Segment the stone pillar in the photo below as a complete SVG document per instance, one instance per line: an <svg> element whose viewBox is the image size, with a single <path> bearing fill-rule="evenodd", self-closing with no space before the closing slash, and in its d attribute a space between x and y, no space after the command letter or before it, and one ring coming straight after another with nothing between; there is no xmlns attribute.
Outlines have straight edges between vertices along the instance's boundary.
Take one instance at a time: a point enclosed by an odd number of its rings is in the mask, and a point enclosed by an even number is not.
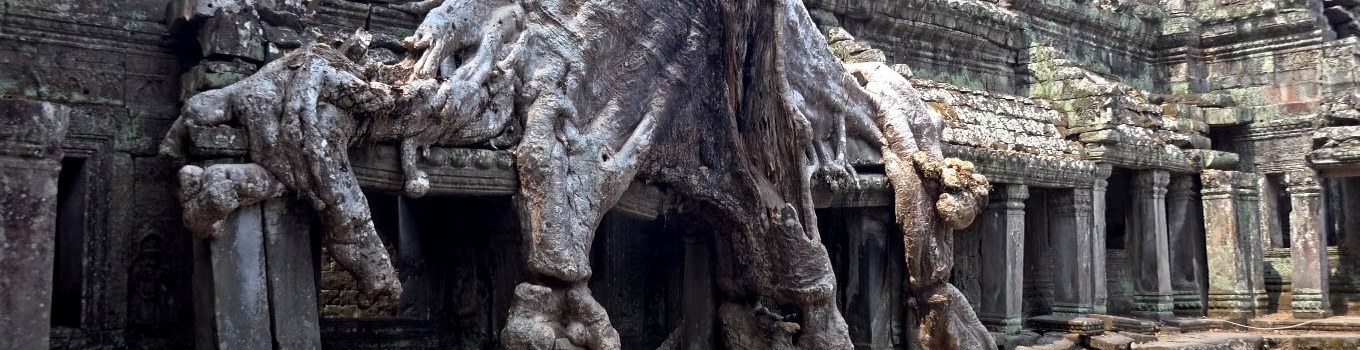
<svg viewBox="0 0 1360 350"><path fill-rule="evenodd" d="M0 349L49 349L52 274L56 225L58 179L63 155L62 146L69 120L70 108L42 102L17 100L0 100Z"/></svg>
<svg viewBox="0 0 1360 350"><path fill-rule="evenodd" d="M1113 168L1108 164L1097 164L1094 174L1094 181L1091 193L1091 221L1092 227L1091 238L1092 265L1091 265L1093 301L1092 312L1099 314L1107 313L1108 290L1107 279L1107 270L1106 247L1107 243L1106 196L1108 185L1108 180Z"/></svg>
<svg viewBox="0 0 1360 350"><path fill-rule="evenodd" d="M1169 182L1169 173L1164 170L1143 170L1134 175L1134 191L1131 220L1126 246L1134 285L1134 312L1140 316L1159 320L1172 318L1173 303L1170 279L1170 262L1167 226L1166 195Z"/></svg>
<svg viewBox="0 0 1360 350"><path fill-rule="evenodd" d="M1323 318L1331 315L1328 285L1327 245L1325 238L1325 213L1322 209L1322 192L1317 175L1310 170L1287 173L1287 191L1291 197L1290 229L1292 284L1292 299L1291 304L1295 318Z"/></svg>
<svg viewBox="0 0 1360 350"><path fill-rule="evenodd" d="M989 258L987 263L983 265L981 271L981 309L978 316L989 330L1009 335L1018 333L1022 326L1025 237L1025 200L1028 196L1028 187L1017 184L998 184L994 188L986 211L982 214L978 231L981 237L981 255Z"/></svg>
<svg viewBox="0 0 1360 350"><path fill-rule="evenodd" d="M1189 175L1172 176L1168 187L1167 202L1169 246L1172 290L1173 294L1173 312L1180 316L1203 316L1203 302L1200 298L1200 274L1202 261L1199 254L1200 240L1203 228L1200 204L1194 189L1197 176Z"/></svg>
<svg viewBox="0 0 1360 350"><path fill-rule="evenodd" d="M275 326L274 340L275 350L320 349L319 311L316 277L318 270L312 254L316 248L313 244L312 209L307 203L288 198L265 201L262 205L269 294L271 320Z"/></svg>
<svg viewBox="0 0 1360 350"><path fill-rule="evenodd" d="M1259 176L1249 173L1241 173L1231 178L1235 204L1237 212L1237 227L1246 257L1247 271L1250 282L1253 307L1255 315L1265 315L1270 307L1265 287L1265 275L1264 256L1267 243L1263 234L1261 224L1260 200L1261 196Z"/></svg>
<svg viewBox="0 0 1360 350"><path fill-rule="evenodd" d="M270 200L238 209L223 222L223 235L207 239L195 238L193 246L194 271L193 277L195 344L198 349L315 349L320 347L319 314L314 281L316 270L312 256L311 213L303 203L287 198Z"/></svg>
<svg viewBox="0 0 1360 350"><path fill-rule="evenodd" d="M1339 300L1344 300L1347 314L1353 314L1360 313L1360 177L1334 179L1341 182L1340 199L1341 228L1338 232L1338 245L1340 252L1339 268L1344 276L1348 276L1349 282L1346 288L1346 295ZM1336 294L1336 289L1330 292Z"/></svg>
<svg viewBox="0 0 1360 350"><path fill-rule="evenodd" d="M1051 191L1049 197L1049 227L1054 256L1054 299L1053 310L1054 314L1075 315L1085 315L1091 312L1093 302L1091 268L1092 264L1090 210L1091 189L1082 188Z"/></svg>
<svg viewBox="0 0 1360 350"><path fill-rule="evenodd" d="M693 234L684 234L682 238L684 246L684 261L681 303L683 340L675 349L688 350L709 349L715 347L714 324L717 303L714 298L712 256L711 243Z"/></svg>
<svg viewBox="0 0 1360 350"><path fill-rule="evenodd" d="M1245 238L1239 224L1243 218L1236 214L1244 208L1239 208L1234 187L1235 179L1244 174L1234 171L1205 170L1202 176L1202 198L1206 236L1206 257L1209 285L1207 307L1209 316L1242 323L1255 316L1254 297L1252 289L1250 239Z"/></svg>

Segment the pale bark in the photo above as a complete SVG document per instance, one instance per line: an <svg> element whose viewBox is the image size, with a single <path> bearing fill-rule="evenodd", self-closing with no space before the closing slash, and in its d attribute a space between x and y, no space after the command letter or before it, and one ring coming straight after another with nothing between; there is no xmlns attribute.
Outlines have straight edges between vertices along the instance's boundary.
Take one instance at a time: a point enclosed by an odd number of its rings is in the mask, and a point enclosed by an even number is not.
<svg viewBox="0 0 1360 350"><path fill-rule="evenodd" d="M844 156L848 137L882 146L885 167L893 185L915 303L921 309L924 346L934 349L995 347L958 291L946 283L952 266L951 228L967 227L987 196L987 183L968 163L940 156L940 116L928 112L906 79L882 65L842 67L798 0L760 2L525 0L447 0L432 9L407 43L411 55L400 64L360 66L322 44L297 50L240 83L193 97L165 142L164 153L178 155L186 126L213 126L234 120L251 132L253 166L268 171L264 178L310 198L325 222L327 243L341 265L355 274L366 294L401 295L390 260L376 238L365 199L346 160L346 149L363 140L400 142L408 195L421 196L429 183L416 164L421 149L430 146L513 145L520 185L514 201L520 217L531 280L519 286L501 341L507 349L549 349L557 338L593 349L619 349L619 336L586 285L592 274L589 257L596 226L635 178L667 185L674 193L696 203L718 225L719 314L728 349L851 349L846 325L835 305L835 276L818 232L811 194L816 181L842 188L853 173ZM192 228L212 227L226 204L200 214L195 196L186 196L186 222ZM519 124L524 134L505 136Z"/></svg>

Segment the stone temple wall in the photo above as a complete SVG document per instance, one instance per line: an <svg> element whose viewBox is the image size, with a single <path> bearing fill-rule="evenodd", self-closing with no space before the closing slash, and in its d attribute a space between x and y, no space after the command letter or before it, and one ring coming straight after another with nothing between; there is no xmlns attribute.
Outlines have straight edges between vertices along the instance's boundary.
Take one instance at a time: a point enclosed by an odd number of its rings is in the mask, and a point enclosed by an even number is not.
<svg viewBox="0 0 1360 350"><path fill-rule="evenodd" d="M834 53L847 62L884 61L909 78L931 110L945 120L944 153L971 161L994 185L987 212L956 236L954 282L1003 345L1034 343L1047 331L1083 333L1089 341L1098 327L1132 333L1209 328L1204 316L1273 326L1276 319L1360 314L1360 70L1357 2L1342 0L806 0ZM243 79L271 60L310 41L344 42L360 27L372 32L369 55L390 62L405 54L401 42L420 20L408 11L341 0L142 0L100 1L0 0L0 97L55 102L71 107L61 177L51 347L62 349L185 349L195 345L195 242L182 226L172 162L156 156L158 144L188 96ZM439 179L434 190L463 196L416 200L381 197L373 210L408 291L398 303L361 308L350 278L317 250L322 342L331 349L491 348L503 323L516 284L523 280L518 227L504 196L512 192L514 175L505 151L442 149L428 161ZM713 301L710 241L678 208L663 208L663 191L651 187L606 218L597 237L592 287L615 321L626 348L653 348L675 327ZM820 223L837 275L838 304L857 344L874 349L904 349L914 336L907 328L900 239L896 239L877 150L852 144L851 161L863 171L856 194L837 196L818 193ZM379 192L401 188L390 145L379 145L354 154L363 181ZM234 144L215 155L240 158L246 146ZM1328 329L1360 330L1360 326L1327 324ZM232 135L224 128L203 135Z"/></svg>

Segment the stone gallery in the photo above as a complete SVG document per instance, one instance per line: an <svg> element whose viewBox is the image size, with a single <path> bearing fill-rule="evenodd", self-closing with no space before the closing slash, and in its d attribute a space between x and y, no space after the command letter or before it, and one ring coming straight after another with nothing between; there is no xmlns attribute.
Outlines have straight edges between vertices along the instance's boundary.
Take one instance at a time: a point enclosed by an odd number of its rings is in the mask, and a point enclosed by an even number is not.
<svg viewBox="0 0 1360 350"><path fill-rule="evenodd" d="M0 349L1360 349L1360 21L1360 0L135 0L114 1L0 0Z"/></svg>

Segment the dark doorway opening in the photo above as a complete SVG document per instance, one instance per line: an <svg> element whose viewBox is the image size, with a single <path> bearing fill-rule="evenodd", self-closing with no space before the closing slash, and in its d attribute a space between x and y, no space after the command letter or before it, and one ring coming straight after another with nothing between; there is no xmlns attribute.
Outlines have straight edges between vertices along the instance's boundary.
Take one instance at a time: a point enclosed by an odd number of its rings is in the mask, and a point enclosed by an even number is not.
<svg viewBox="0 0 1360 350"><path fill-rule="evenodd" d="M84 263L84 245L87 220L87 205L88 183L85 173L85 158L64 158L58 179L56 236L54 246L51 324L55 327L80 327L81 322Z"/></svg>

